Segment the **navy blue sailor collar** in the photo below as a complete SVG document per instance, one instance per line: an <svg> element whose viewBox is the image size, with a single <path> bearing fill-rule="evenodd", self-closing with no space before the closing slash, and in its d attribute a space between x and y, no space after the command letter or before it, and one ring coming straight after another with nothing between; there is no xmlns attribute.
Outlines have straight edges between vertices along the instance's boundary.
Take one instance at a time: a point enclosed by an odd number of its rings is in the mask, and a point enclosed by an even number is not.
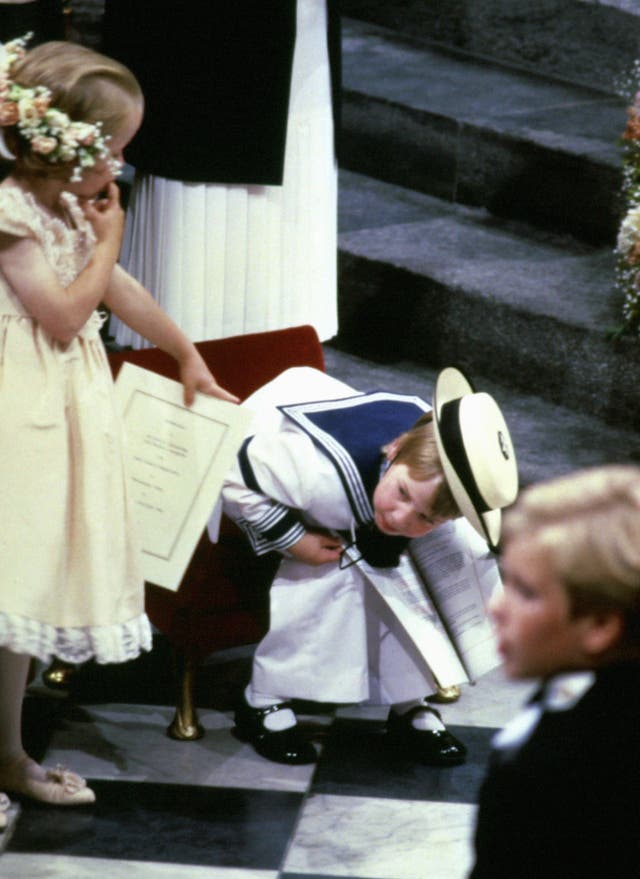
<svg viewBox="0 0 640 879"><path fill-rule="evenodd" d="M278 406L279 410L305 432L330 459L336 468L358 525L370 524L373 519L372 497L381 473L382 447L410 428L431 407L417 396L396 394L382 391L375 391L344 398Z"/></svg>

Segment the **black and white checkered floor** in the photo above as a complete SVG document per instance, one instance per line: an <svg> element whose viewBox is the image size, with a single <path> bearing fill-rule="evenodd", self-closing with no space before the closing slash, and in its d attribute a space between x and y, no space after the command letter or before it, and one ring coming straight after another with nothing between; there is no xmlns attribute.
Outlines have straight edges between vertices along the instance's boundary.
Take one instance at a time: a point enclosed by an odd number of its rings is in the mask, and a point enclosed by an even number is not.
<svg viewBox="0 0 640 879"><path fill-rule="evenodd" d="M232 704L250 669L250 649L214 656L200 674L197 699L205 736L196 742L178 742L164 734L173 713L170 662L164 644L158 640L151 655L120 667L83 666L69 691L60 694L42 686L39 676L31 686L25 709L25 735L32 753L50 764L62 763L87 776L98 797L95 805L79 809L57 809L25 802L13 806L10 825L3 835L0 875L6 879L94 879L96 873L115 879L265 879L305 877L357 877L375 879L463 879L469 867L476 792L483 773L490 737L513 713L529 689L506 681L498 668L464 691L458 703L442 707L445 721L470 749L467 764L451 769L436 769L414 764L386 750L382 732L385 708L300 705L301 720L317 745L321 757L316 767L287 767L266 762L233 736Z"/></svg>

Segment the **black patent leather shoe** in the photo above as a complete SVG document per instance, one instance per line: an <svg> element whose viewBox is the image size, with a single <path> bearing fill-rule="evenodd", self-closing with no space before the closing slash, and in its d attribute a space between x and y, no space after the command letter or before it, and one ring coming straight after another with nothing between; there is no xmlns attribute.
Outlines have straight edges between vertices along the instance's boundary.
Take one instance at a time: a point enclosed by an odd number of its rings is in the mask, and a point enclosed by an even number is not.
<svg viewBox="0 0 640 879"><path fill-rule="evenodd" d="M264 725L265 717L280 710L291 708L291 704L287 702L281 703L258 709L251 707L243 697L235 712L235 734L241 740L252 744L256 752L270 761L291 765L311 764L317 762L317 754L313 745L304 738L297 725L280 731L269 730Z"/></svg>
<svg viewBox="0 0 640 879"><path fill-rule="evenodd" d="M434 766L447 767L459 765L465 762L467 751L466 747L446 729L438 730L424 730L416 729L412 724L413 717L418 713L425 710L429 710L440 718L440 713L426 706L417 706L401 716L391 710L387 720L387 738L393 746L402 749L403 754L425 764Z"/></svg>

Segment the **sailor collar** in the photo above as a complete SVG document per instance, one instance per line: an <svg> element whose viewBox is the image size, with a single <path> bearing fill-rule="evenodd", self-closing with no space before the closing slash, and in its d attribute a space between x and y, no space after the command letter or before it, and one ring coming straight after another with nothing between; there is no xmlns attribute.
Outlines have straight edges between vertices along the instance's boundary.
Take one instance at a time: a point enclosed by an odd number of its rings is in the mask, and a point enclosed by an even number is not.
<svg viewBox="0 0 640 879"><path fill-rule="evenodd" d="M413 426L423 413L429 411L431 407L417 396L377 391L344 398L278 406L279 410L305 432L330 459L336 468L345 490L357 524L370 523L373 519L372 496L380 477L381 453L382 447Z"/></svg>

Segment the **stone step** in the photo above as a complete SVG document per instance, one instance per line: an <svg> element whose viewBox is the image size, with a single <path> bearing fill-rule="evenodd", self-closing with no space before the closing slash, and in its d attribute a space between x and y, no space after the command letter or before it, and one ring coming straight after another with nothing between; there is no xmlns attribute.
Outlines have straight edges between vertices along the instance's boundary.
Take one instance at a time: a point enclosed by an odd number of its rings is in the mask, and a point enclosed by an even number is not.
<svg viewBox="0 0 640 879"><path fill-rule="evenodd" d="M491 393L499 404L509 427L517 457L521 486L565 474L577 469L611 463L640 463L640 454L637 434L633 429L610 426L593 415L544 401L537 396L518 393L502 384L489 380L474 372L471 376L477 389ZM396 392L416 394L431 401L437 371L406 359L390 365L384 365L339 350L332 345L325 345L327 371L359 390L383 389Z"/></svg>
<svg viewBox="0 0 640 879"><path fill-rule="evenodd" d="M340 331L336 345L358 355L388 363L406 359L436 368L452 362L516 389L632 429L639 426L638 391L640 384L640 349L635 338L609 339L606 332L621 323L620 306L614 293L614 257L610 248L587 245L569 237L554 235L524 224L498 220L485 210L458 205L344 170L340 178L339 291Z"/></svg>
<svg viewBox="0 0 640 879"><path fill-rule="evenodd" d="M539 226L565 232L592 243L613 243L620 218L621 151L618 140L626 122L625 102L619 97L490 62L483 58L411 38L365 22L345 18L343 25L343 131L340 162L343 167L455 202L486 207L495 215L522 219Z"/></svg>
<svg viewBox="0 0 640 879"><path fill-rule="evenodd" d="M612 92L640 55L640 4L635 0L502 0L342 0L342 10L346 16L376 23L409 35L437 41L506 62L518 64L533 70Z"/></svg>

